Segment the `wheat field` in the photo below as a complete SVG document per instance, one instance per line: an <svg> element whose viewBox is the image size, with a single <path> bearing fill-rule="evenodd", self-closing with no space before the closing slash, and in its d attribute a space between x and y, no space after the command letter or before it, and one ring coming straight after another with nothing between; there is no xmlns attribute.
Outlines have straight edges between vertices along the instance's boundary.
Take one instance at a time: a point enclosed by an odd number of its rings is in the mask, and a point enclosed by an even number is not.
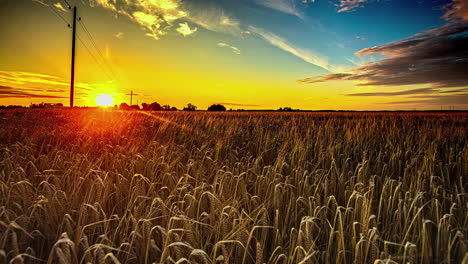
<svg viewBox="0 0 468 264"><path fill-rule="evenodd" d="M239 113L177 112L126 112L95 110L13 110L0 112L0 263L294 263L468 263L468 202L466 193L468 173L468 113L276 113L254 112Z"/></svg>

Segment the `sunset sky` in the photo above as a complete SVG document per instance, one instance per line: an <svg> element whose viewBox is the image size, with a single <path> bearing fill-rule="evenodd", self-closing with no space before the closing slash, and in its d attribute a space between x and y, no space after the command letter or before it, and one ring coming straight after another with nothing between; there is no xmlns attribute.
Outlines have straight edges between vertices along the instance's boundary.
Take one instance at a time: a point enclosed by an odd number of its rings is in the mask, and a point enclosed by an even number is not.
<svg viewBox="0 0 468 264"><path fill-rule="evenodd" d="M136 95L133 103L154 102L182 107L190 102L205 110L212 103L224 103L227 108L270 109L287 106L310 110L329 109L358 110L437 109L453 106L457 109L468 109L468 0L198 0L0 0L0 105L21 104L44 102L68 104L72 30L66 26L73 18L67 4L77 7L80 20L77 24L76 75L76 105L96 106L96 97L102 94L110 94L117 104L128 102L131 89ZM85 27L93 38L92 43Z"/></svg>

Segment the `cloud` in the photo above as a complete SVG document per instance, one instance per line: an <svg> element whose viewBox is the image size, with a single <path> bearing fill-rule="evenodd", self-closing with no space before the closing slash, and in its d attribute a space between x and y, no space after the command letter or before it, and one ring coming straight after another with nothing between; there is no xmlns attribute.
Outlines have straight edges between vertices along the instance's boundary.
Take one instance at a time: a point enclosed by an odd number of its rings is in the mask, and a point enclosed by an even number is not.
<svg viewBox="0 0 468 264"><path fill-rule="evenodd" d="M369 1L367 0L340 0L340 3L335 5L339 7L338 13L345 12L353 11L357 8L361 6L363 3Z"/></svg>
<svg viewBox="0 0 468 264"><path fill-rule="evenodd" d="M152 29L150 28L154 25L158 25L156 26L157 28L159 27L159 23L163 21L156 16L139 11L136 12L134 12L133 15L134 19L141 25L143 26Z"/></svg>
<svg viewBox="0 0 468 264"><path fill-rule="evenodd" d="M124 37L124 33L123 32L119 32L113 35L113 36L119 39L123 39Z"/></svg>
<svg viewBox="0 0 468 264"><path fill-rule="evenodd" d="M366 38L362 36L356 35L355 38L357 40L364 40L362 41L366 40Z"/></svg>
<svg viewBox="0 0 468 264"><path fill-rule="evenodd" d="M344 67L336 65L329 63L329 59L313 52L309 50L302 49L295 46L279 36L273 33L266 31L263 29L251 26L249 26L249 30L259 35L271 44L285 51L290 53L299 58L309 63L323 68L331 72L335 72L344 69Z"/></svg>
<svg viewBox="0 0 468 264"><path fill-rule="evenodd" d="M398 96L405 95L424 94L432 94L437 93L441 94L454 93L463 93L468 92L468 88L459 89L453 90L443 91L433 88L420 88L418 89L413 89L401 91L393 92L380 92L364 93L360 93L346 94L346 96Z"/></svg>
<svg viewBox="0 0 468 264"><path fill-rule="evenodd" d="M157 0L159 1L150 0L89 0L91 6L100 6L104 8L126 16L138 24L147 31L146 35L155 39L158 39L169 31L174 21L183 18L187 16L187 12L183 11L179 0Z"/></svg>
<svg viewBox="0 0 468 264"><path fill-rule="evenodd" d="M454 0L445 8L448 8L448 11L444 14L443 18L450 21L457 20L468 21L468 1L466 0Z"/></svg>
<svg viewBox="0 0 468 264"><path fill-rule="evenodd" d="M18 89L24 93L29 92L40 92L63 93L64 91L68 91L68 88L70 84L69 80L60 77L43 74L27 72L13 71L0 71L0 85L6 87L10 87L16 89ZM78 93L82 92L86 92L94 89L96 85L89 84L77 82L75 83L75 87ZM61 97L61 95L57 95L57 99Z"/></svg>
<svg viewBox="0 0 468 264"><path fill-rule="evenodd" d="M69 98L70 79L51 75L30 72L10 71L0 71L0 98ZM100 92L111 92L115 94L119 94L113 82L95 83L91 84L78 82L75 82L75 99L87 100L94 99L93 97Z"/></svg>
<svg viewBox="0 0 468 264"><path fill-rule="evenodd" d="M238 36L242 35L242 31L240 28L240 22L226 14L222 9L214 7L197 8L193 7L187 19L192 22L206 29L211 31L225 33Z"/></svg>
<svg viewBox="0 0 468 264"><path fill-rule="evenodd" d="M32 1L40 4L46 6L50 6L43 0L32 0Z"/></svg>
<svg viewBox="0 0 468 264"><path fill-rule="evenodd" d="M409 100L393 101L382 103L383 104L402 104L423 105L432 106L436 105L443 106L455 106L459 109L468 109L468 94L464 94L460 95L456 95L438 96L415 96L410 98L421 98L416 100Z"/></svg>
<svg viewBox="0 0 468 264"><path fill-rule="evenodd" d="M177 32L178 32L184 36L190 35L196 32L197 30L197 28L196 27L192 29L189 27L188 23L179 23L179 28L177 28Z"/></svg>
<svg viewBox="0 0 468 264"><path fill-rule="evenodd" d="M297 9L296 3L299 1L293 0L255 0L256 3L263 6L288 14L295 16L301 19L304 19L304 14Z"/></svg>
<svg viewBox="0 0 468 264"><path fill-rule="evenodd" d="M59 77L42 74L25 72L13 71L0 71L0 83L12 83L17 85L30 84L35 84L56 85L69 85L69 82Z"/></svg>
<svg viewBox="0 0 468 264"><path fill-rule="evenodd" d="M450 90L444 91L440 91L440 93L463 93L468 92L468 88L461 88L463 89Z"/></svg>
<svg viewBox="0 0 468 264"><path fill-rule="evenodd" d="M223 9L214 6L206 5L201 6L198 4L196 5L189 1L175 0L86 0L93 6L99 6L116 13L116 14L126 16L139 25L147 31L146 35L155 39L159 39L173 29L176 20L185 20L191 22L211 31L231 34L236 35L241 35L240 23L225 13ZM190 27L180 26L186 22L181 22L175 30L185 36L195 32Z"/></svg>
<svg viewBox="0 0 468 264"><path fill-rule="evenodd" d="M62 6L60 2L58 2L52 5L61 11L66 12L66 9Z"/></svg>
<svg viewBox="0 0 468 264"><path fill-rule="evenodd" d="M226 43L220 42L217 45L220 47L225 47L231 49L232 51L233 52L237 54L240 54L241 53L239 48L235 47L236 46L232 46Z"/></svg>
<svg viewBox="0 0 468 264"><path fill-rule="evenodd" d="M392 86L422 84L430 84L433 88L452 87L461 87L468 86L468 52L466 48L468 45L468 25L461 23L450 23L441 27L420 33L408 38L396 41L380 46L364 49L356 53L356 55L370 55L381 54L386 57L378 61L367 63L351 70L350 73L339 73L312 77L301 80L299 82L314 83L337 80L345 80L360 81L359 86Z"/></svg>
<svg viewBox="0 0 468 264"><path fill-rule="evenodd" d="M69 98L65 96L52 95L42 94L31 93L31 90L39 90L37 89L25 89L8 86L6 86L0 85L0 98Z"/></svg>
<svg viewBox="0 0 468 264"><path fill-rule="evenodd" d="M4 84L6 83L18 85L29 85L33 84L37 86L38 85L65 86L69 86L70 84L69 79L64 79L60 77L43 74L27 72L15 71L0 71L0 84ZM76 83L75 86L80 88L87 89L88 84L80 83Z"/></svg>

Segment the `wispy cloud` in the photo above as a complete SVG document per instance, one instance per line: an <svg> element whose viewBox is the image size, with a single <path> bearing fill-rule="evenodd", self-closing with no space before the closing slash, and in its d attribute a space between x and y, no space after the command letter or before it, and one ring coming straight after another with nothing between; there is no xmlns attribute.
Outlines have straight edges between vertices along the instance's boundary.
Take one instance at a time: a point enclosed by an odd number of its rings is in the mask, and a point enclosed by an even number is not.
<svg viewBox="0 0 468 264"><path fill-rule="evenodd" d="M0 98L11 97L22 98L26 97L37 98L67 98L70 84L68 79L66 79L56 76L36 73L15 71L0 71ZM76 94L82 97L86 97L94 90L98 89L102 84L90 84L77 82L79 83L75 83Z"/></svg>
<svg viewBox="0 0 468 264"><path fill-rule="evenodd" d="M45 87L70 86L69 80L60 77L49 75L29 72L13 71L0 71L0 85L8 85L19 86L23 85L32 86L38 86ZM81 83L77 82L79 83L75 83L75 87L86 90L90 88L90 84Z"/></svg>
<svg viewBox="0 0 468 264"><path fill-rule="evenodd" d="M418 89L413 89L400 91L392 92L376 92L362 93L358 93L346 94L346 96L397 96L408 95L427 94L444 94L453 93L451 94L460 93L464 93L468 92L468 88L459 89L443 91L438 89L432 88L420 88Z"/></svg>
<svg viewBox="0 0 468 264"><path fill-rule="evenodd" d="M0 85L0 98L67 98L66 96L58 95L45 94L33 93L32 91L36 90L36 91L40 89L32 89L34 88L28 89Z"/></svg>
<svg viewBox="0 0 468 264"><path fill-rule="evenodd" d="M445 8L448 8L448 11L444 14L443 18L448 20L450 21L457 20L468 21L468 1L464 0L454 0Z"/></svg>
<svg viewBox="0 0 468 264"><path fill-rule="evenodd" d="M355 38L357 40L366 40L366 38L362 36L358 35L356 35Z"/></svg>
<svg viewBox="0 0 468 264"><path fill-rule="evenodd" d="M399 105L399 104L403 105L410 104L412 105L431 106L437 105L442 106L455 106L459 109L468 109L468 94L464 94L460 95L456 95L436 96L414 96L410 98L419 98L419 99L392 101L381 103L384 104L394 104Z"/></svg>
<svg viewBox="0 0 468 264"><path fill-rule="evenodd" d="M50 6L43 0L32 0L32 1L40 4L46 6Z"/></svg>
<svg viewBox="0 0 468 264"><path fill-rule="evenodd" d="M123 32L119 32L113 35L113 36L117 38L118 39L123 39L124 37L124 33Z"/></svg>
<svg viewBox="0 0 468 264"><path fill-rule="evenodd" d="M230 16L224 12L224 10L216 7L212 7L198 8L193 7L190 12L190 15L186 18L191 22L211 31L225 33L239 36L243 33L240 27L240 22Z"/></svg>
<svg viewBox="0 0 468 264"><path fill-rule="evenodd" d="M444 91L440 91L440 93L468 93L468 88L460 88L462 89L448 90Z"/></svg>
<svg viewBox="0 0 468 264"><path fill-rule="evenodd" d="M61 11L66 12L66 9L62 6L63 5L59 2L56 3L52 5Z"/></svg>
<svg viewBox="0 0 468 264"><path fill-rule="evenodd" d="M286 40L275 34L256 27L250 26L249 30L257 34L274 46L292 54L297 57L309 63L323 68L331 72L336 72L344 69L344 67L338 65L334 65L330 63L328 58L322 56L309 50L299 48L290 43Z"/></svg>
<svg viewBox="0 0 468 264"><path fill-rule="evenodd" d="M304 19L304 14L299 10L298 6L300 2L296 0L255 0L256 3L263 6L282 12L291 15L295 16L301 19Z"/></svg>
<svg viewBox="0 0 468 264"><path fill-rule="evenodd" d="M338 13L345 12L353 11L357 8L361 6L363 3L369 1L367 0L339 0L341 1L337 4L335 5L339 7Z"/></svg>
<svg viewBox="0 0 468 264"><path fill-rule="evenodd" d="M189 23L179 23L179 28L177 28L177 32L178 32L184 36L190 35L196 32L197 30L197 28L189 28L191 27L187 24Z"/></svg>
<svg viewBox="0 0 468 264"><path fill-rule="evenodd" d="M142 27L146 31L146 35L155 39L159 39L174 29L175 22L180 21L175 31L185 36L192 34L197 30L188 24L187 21L195 24L211 31L227 33L235 35L241 35L240 23L225 13L225 11L215 5L199 4L195 5L189 1L173 0L88 0L91 6L99 6L121 15L126 16Z"/></svg>
<svg viewBox="0 0 468 264"><path fill-rule="evenodd" d="M234 52L235 54L239 54L241 53L239 48L236 47L228 44L226 43L220 42L216 44L220 47L223 47L231 49L233 53Z"/></svg>
<svg viewBox="0 0 468 264"><path fill-rule="evenodd" d="M121 0L115 0L111 1L107 0L88 0L92 6L99 6L117 13L128 17L138 24L147 31L146 35L151 37L157 39L166 34L172 26L174 21L183 18L187 16L187 12L183 11L181 6L181 2L177 0L160 0L156 1L148 0L137 0L133 1Z"/></svg>

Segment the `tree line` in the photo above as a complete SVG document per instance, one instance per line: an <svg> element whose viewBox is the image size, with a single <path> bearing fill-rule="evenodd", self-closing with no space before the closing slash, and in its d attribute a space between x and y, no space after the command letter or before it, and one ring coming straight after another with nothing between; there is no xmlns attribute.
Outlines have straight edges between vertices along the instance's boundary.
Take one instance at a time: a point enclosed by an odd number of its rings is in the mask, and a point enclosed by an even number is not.
<svg viewBox="0 0 468 264"><path fill-rule="evenodd" d="M160 103L154 102L149 104L147 103L142 103L141 107L138 105L131 105L131 106L126 103L121 103L121 104L117 106L116 104L113 109L126 110L133 110L154 111L176 111L180 110L177 107L168 105L169 104L163 105L158 104ZM190 103L185 107L181 110L184 111L196 111L198 107Z"/></svg>
<svg viewBox="0 0 468 264"><path fill-rule="evenodd" d="M34 104L30 104L28 108L32 108L49 109L58 109L63 108L63 104L61 103L47 103L41 102L43 103ZM27 107L19 105L0 105L0 109L14 109L23 108L27 108Z"/></svg>
<svg viewBox="0 0 468 264"><path fill-rule="evenodd" d="M154 102L149 104L147 103L142 103L141 107L138 105L132 105L130 106L126 103L122 103L118 106L116 105L115 104L114 109L125 110L132 110L153 111L176 111L180 110L173 106L167 105L161 105L156 102ZM225 106L220 104L213 104L207 108L208 111L225 111L227 110ZM196 111L198 107L190 103L181 110L183 111Z"/></svg>
<svg viewBox="0 0 468 264"><path fill-rule="evenodd" d="M117 110L121 110L130 111L134 110L149 111L180 111L177 107L168 105L169 104L162 105L157 102L151 103L142 103L140 108L140 105L129 105L126 103L122 103L119 105L115 105L113 108ZM4 105L0 105L0 109L16 109L21 108L58 109L65 107L62 103L45 103L43 102L38 104L32 104L28 107L23 106L19 105L10 105L6 106ZM227 111L226 107L221 104L213 104L208 107L207 111L211 111L218 112ZM193 104L189 103L180 110L182 111L195 111L199 108ZM281 107L275 111L288 112L303 111L299 109L294 109L290 107ZM229 111L247 111L244 109L238 109L234 110L229 108Z"/></svg>

